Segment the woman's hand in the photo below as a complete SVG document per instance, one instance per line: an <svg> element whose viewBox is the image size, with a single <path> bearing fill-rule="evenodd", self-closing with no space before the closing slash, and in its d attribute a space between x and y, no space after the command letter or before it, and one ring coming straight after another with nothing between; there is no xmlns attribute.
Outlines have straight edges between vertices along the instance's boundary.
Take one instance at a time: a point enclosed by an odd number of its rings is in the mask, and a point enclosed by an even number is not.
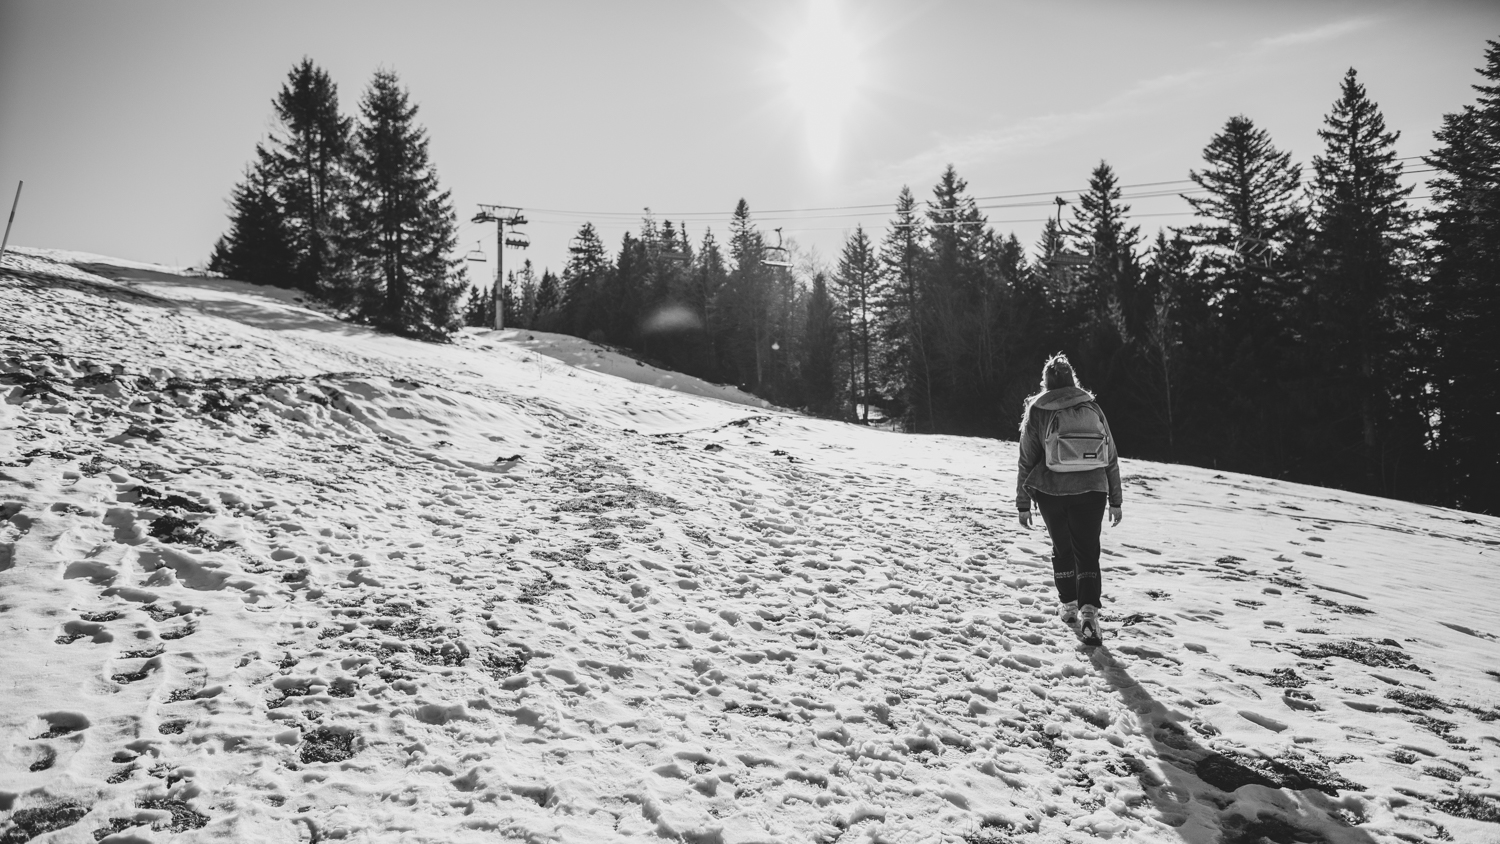
<svg viewBox="0 0 1500 844"><path fill-rule="evenodd" d="M1019 522L1022 527L1028 530L1032 529L1032 510L1020 510L1018 513Z"/></svg>
<svg viewBox="0 0 1500 844"><path fill-rule="evenodd" d="M1109 507L1108 510L1111 527L1118 525L1122 520L1123 516L1121 507Z"/></svg>

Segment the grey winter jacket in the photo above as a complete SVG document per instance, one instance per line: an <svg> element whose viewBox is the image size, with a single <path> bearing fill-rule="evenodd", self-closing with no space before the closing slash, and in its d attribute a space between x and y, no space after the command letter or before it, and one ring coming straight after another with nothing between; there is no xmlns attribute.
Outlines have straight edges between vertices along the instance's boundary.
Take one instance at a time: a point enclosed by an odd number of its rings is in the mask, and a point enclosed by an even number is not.
<svg viewBox="0 0 1500 844"><path fill-rule="evenodd" d="M1106 417L1092 395L1081 388L1068 387L1049 391L1038 397L1028 410L1019 443L1016 505L1018 510L1031 510L1031 491L1054 495L1070 495L1093 491L1108 492L1109 507L1122 506L1122 491L1117 448ZM1110 461L1108 467L1083 472L1061 473L1051 471L1046 467L1043 434L1056 411L1081 404L1091 404L1104 420L1105 429L1110 441Z"/></svg>

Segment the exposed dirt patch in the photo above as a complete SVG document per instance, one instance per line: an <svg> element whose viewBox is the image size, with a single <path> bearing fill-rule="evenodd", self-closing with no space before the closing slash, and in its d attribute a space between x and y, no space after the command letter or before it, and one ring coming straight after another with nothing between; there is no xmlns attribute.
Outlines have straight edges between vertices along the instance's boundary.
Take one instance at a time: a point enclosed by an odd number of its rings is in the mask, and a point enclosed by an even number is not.
<svg viewBox="0 0 1500 844"><path fill-rule="evenodd" d="M1345 641L1323 642L1312 645L1292 646L1292 650L1305 659L1323 659L1331 657L1341 657L1370 667L1383 668L1400 668L1430 675L1430 672L1416 665L1408 654L1398 648L1382 646L1359 640L1347 640Z"/></svg>
<svg viewBox="0 0 1500 844"><path fill-rule="evenodd" d="M305 734L300 753L300 758L304 763L325 762L340 762L353 757L357 752L355 745L356 736L353 732L339 731L326 727L321 727Z"/></svg>
<svg viewBox="0 0 1500 844"><path fill-rule="evenodd" d="M1474 820L1500 824L1500 802L1490 798L1460 790L1457 796L1447 800L1437 801L1433 804L1442 811L1453 816Z"/></svg>
<svg viewBox="0 0 1500 844"><path fill-rule="evenodd" d="M74 825L88 813L87 809L73 802L62 802L51 806L16 810L9 819L10 826L0 837L0 844L20 844L47 833Z"/></svg>
<svg viewBox="0 0 1500 844"><path fill-rule="evenodd" d="M193 809L185 801L161 798L149 798L138 801L137 806L140 808L170 812L172 817L165 828L173 832L181 832L205 826L209 820L207 816Z"/></svg>
<svg viewBox="0 0 1500 844"><path fill-rule="evenodd" d="M531 654L519 648L513 648L507 652L487 655L482 662L488 672L496 679L504 679L520 673L532 659Z"/></svg>

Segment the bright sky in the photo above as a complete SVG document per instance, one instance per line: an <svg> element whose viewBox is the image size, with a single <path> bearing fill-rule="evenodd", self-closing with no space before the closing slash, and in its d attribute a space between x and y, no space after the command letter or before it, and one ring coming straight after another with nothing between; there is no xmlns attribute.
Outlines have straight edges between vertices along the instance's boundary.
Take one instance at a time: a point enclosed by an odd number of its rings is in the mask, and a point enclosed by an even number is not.
<svg viewBox="0 0 1500 844"><path fill-rule="evenodd" d="M294 63L308 55L332 75L349 114L378 66L394 68L420 108L442 184L454 192L462 247L493 251L493 227L468 223L480 202L521 206L529 218L530 250L507 250L508 269L525 257L560 270L569 239L585 219L593 220L613 248L646 208L687 224L695 243L709 224L723 241L729 213L742 196L758 220L831 262L856 222L880 235L903 183L925 199L947 163L954 163L976 197L1039 196L982 201L994 226L1034 245L1054 194L1084 187L1091 168L1105 158L1128 186L1185 179L1210 137L1232 114L1245 113L1304 165L1319 149L1316 133L1347 67L1355 67L1409 156L1426 153L1443 114L1471 102L1486 38L1500 38L1500 4L1485 2L1121 2L1094 0L1049 3L774 0L751 2L441 2L75 2L71 0L0 0L0 194L7 209L18 179L26 182L11 241L172 264L202 263L226 223L226 198L271 123L271 100ZM1188 220L1171 183L1132 203L1145 232Z"/></svg>

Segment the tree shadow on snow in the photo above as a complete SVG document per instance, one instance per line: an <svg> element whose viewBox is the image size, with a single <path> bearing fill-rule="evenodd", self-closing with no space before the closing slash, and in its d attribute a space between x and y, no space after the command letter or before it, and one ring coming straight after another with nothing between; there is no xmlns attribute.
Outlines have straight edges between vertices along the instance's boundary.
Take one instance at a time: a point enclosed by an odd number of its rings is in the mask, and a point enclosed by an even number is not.
<svg viewBox="0 0 1500 844"><path fill-rule="evenodd" d="M338 320L332 316L304 309L299 306L269 302L265 304L241 299L204 299L181 302L183 306L196 308L207 314L259 328L277 331L299 330L316 331L324 334L344 336L371 335L381 333L370 327Z"/></svg>
<svg viewBox="0 0 1500 844"><path fill-rule="evenodd" d="M1292 844L1374 844L1374 837L1353 825L1365 822L1359 799L1339 798L1340 792L1363 789L1337 774L1316 754L1285 753L1274 758L1210 749L1195 738L1193 727L1213 735L1213 728L1196 724L1160 703L1104 648L1096 649L1092 661L1137 719L1139 732L1150 741L1159 766L1155 770L1140 759L1126 758L1158 813L1158 820L1175 828L1185 841L1195 844L1260 844L1265 841Z"/></svg>
<svg viewBox="0 0 1500 844"><path fill-rule="evenodd" d="M168 272L101 264L77 264L78 268L122 283L183 284L206 290L232 294L234 298L168 299L171 305L178 307L191 307L212 315L270 330L312 330L333 334L348 335L371 332L369 328L342 321L308 307L300 301L301 294L288 289L261 286L230 279L180 275Z"/></svg>

